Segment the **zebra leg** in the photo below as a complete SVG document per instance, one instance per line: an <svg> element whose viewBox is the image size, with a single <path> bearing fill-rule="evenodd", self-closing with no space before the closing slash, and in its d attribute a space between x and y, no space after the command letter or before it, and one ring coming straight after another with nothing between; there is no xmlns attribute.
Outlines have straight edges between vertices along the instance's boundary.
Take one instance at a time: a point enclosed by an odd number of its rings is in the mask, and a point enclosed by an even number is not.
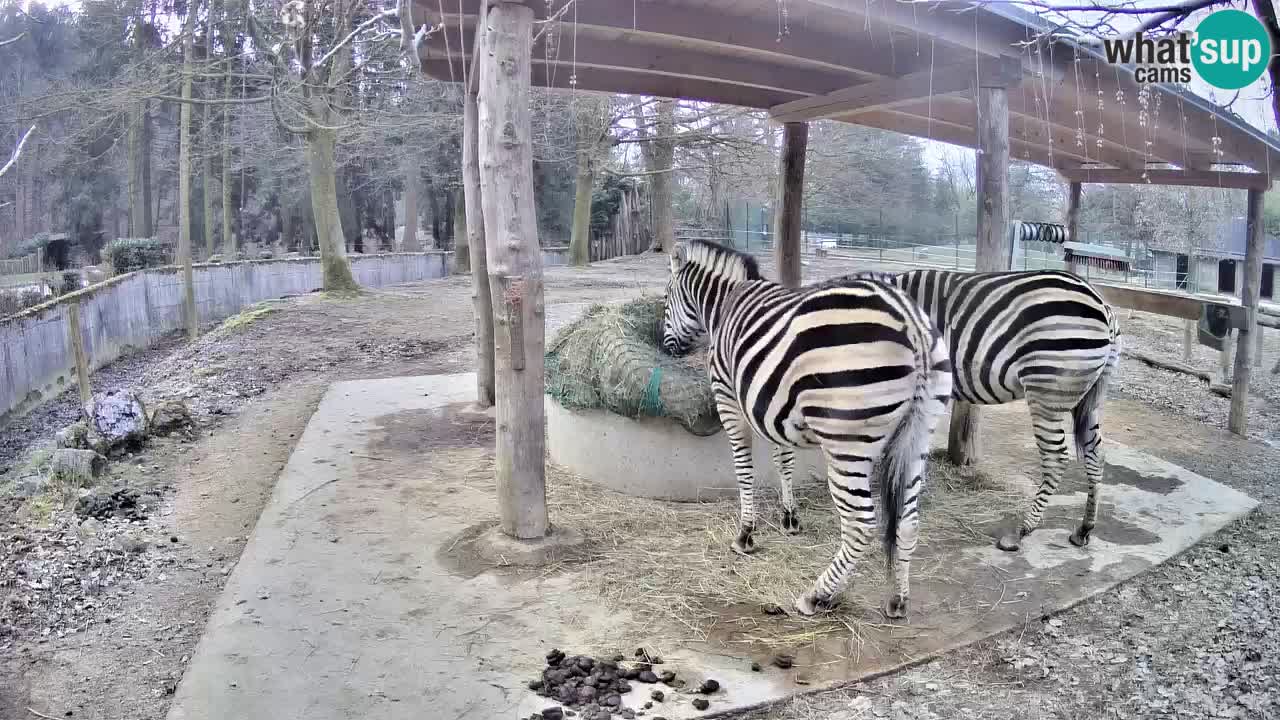
<svg viewBox="0 0 1280 720"><path fill-rule="evenodd" d="M1082 456L1089 485L1083 520L1078 529L1069 537L1069 541L1078 548L1088 545L1091 533L1096 523L1098 507L1098 487L1103 475L1103 461L1101 449L1101 432L1095 417L1092 423L1084 429L1086 434L1082 446L1079 450Z"/></svg>
<svg viewBox="0 0 1280 720"><path fill-rule="evenodd" d="M793 473L795 454L792 448L775 443L773 447L773 458L779 475L781 490L781 498L783 507L782 526L785 533L793 535L800 534L801 526L798 516L793 491Z"/></svg>
<svg viewBox="0 0 1280 720"><path fill-rule="evenodd" d="M1039 450L1042 474L1042 482L1030 505L1025 511L1017 529L1002 536L997 542L997 548L1007 551L1017 551L1020 547L1020 540L1038 527L1051 497L1055 494L1062 478L1068 451L1065 431L1062 421L1062 413L1044 408L1029 397L1028 404L1032 417L1034 433Z"/></svg>
<svg viewBox="0 0 1280 720"><path fill-rule="evenodd" d="M752 455L752 432L731 393L718 387L714 388L718 411L731 448L739 493L740 509L739 532L732 545L733 552L744 555L751 554L756 549L753 537L755 528L754 493L754 471Z"/></svg>
<svg viewBox="0 0 1280 720"><path fill-rule="evenodd" d="M872 497L869 477L872 467L872 459L858 455L847 455L828 452L827 457L829 489L840 519L841 545L831 563L818 579L813 589L796 600L796 608L802 615L813 615L834 606L836 597L848 582L856 562L864 553L874 533L875 527L875 507Z"/></svg>

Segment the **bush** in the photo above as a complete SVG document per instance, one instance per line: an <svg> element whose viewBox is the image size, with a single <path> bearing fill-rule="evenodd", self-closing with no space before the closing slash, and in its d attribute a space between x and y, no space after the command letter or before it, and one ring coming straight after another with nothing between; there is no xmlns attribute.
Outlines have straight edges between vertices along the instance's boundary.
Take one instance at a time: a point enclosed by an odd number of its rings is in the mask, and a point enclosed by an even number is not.
<svg viewBox="0 0 1280 720"><path fill-rule="evenodd" d="M121 274L141 269L165 266L170 263L169 250L166 244L156 239L141 239L121 238L108 243L103 251L115 272Z"/></svg>
<svg viewBox="0 0 1280 720"><path fill-rule="evenodd" d="M20 291L0 290L0 319L9 316L53 299L38 290L24 290Z"/></svg>
<svg viewBox="0 0 1280 720"><path fill-rule="evenodd" d="M59 294L66 294L80 289L81 281L81 276L79 270L68 270L62 272L61 276L62 280L62 286Z"/></svg>

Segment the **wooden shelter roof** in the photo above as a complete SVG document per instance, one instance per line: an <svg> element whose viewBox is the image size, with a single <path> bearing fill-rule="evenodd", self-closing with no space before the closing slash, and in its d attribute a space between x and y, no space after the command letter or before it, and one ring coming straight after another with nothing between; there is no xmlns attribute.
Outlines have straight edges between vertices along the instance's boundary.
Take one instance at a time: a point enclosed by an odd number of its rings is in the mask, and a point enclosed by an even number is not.
<svg viewBox="0 0 1280 720"><path fill-rule="evenodd" d="M833 119L976 148L975 85L1008 85L1010 156L1060 170L1069 179L1090 182L1150 182L1231 187L1265 187L1273 167L1280 169L1280 144L1232 113L1188 91L1171 86L1153 86L1143 94L1130 69L1109 65L1100 53L1058 32L1038 16L998 3L980 7L954 0L927 3L890 0L579 0L529 3L538 15L532 56L534 86L700 100L767 110L779 121ZM471 50L480 0L413 0L415 23L446 23L419 51L425 73L440 80L462 80L464 53Z"/></svg>

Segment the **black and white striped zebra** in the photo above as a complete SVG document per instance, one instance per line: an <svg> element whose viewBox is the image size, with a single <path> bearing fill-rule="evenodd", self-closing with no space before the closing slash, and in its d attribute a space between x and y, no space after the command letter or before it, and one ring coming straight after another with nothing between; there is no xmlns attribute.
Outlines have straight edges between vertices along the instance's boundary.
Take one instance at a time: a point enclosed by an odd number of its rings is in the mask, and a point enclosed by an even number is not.
<svg viewBox="0 0 1280 720"><path fill-rule="evenodd" d="M1068 452L1063 420L1070 415L1077 455L1084 465L1089 486L1084 518L1069 540L1078 547L1086 546L1097 521L1098 486L1103 476L1100 417L1107 384L1121 355L1121 334L1115 312L1093 287L1073 273L1054 271L975 273L923 269L899 273L863 272L848 276L881 280L905 289L945 333L954 367L954 399L977 405L1001 404L1026 399L1041 460L1042 483L1016 528L1003 535L996 544L1003 550L1016 551L1022 538L1039 526L1048 503L1062 480Z"/></svg>
<svg viewBox="0 0 1280 720"><path fill-rule="evenodd" d="M772 442L783 490L784 530L800 530L790 483L795 447L820 447L827 461L829 490L841 521L841 546L830 565L795 606L807 615L832 605L871 539L876 515L871 491L873 472L881 489L883 540L892 589L884 607L888 617L903 618L908 610L910 561L918 536L917 496L923 490L930 438L951 394L951 370L944 342L917 305L900 289L876 281L856 280L826 287L791 290L762 278L753 257L711 243L695 241L673 254L664 323L663 349L672 354L683 352L705 331L710 339L708 367L719 415L731 446L740 496L740 526L732 548L743 555L754 551L752 435Z"/></svg>

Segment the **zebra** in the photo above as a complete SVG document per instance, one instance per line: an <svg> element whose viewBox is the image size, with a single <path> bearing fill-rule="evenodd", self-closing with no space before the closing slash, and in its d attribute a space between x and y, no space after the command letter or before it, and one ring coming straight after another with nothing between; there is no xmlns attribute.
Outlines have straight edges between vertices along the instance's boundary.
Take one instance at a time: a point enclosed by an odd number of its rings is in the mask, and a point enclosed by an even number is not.
<svg viewBox="0 0 1280 720"><path fill-rule="evenodd" d="M1084 465L1089 487L1083 519L1068 540L1077 547L1086 547L1097 521L1098 487L1103 477L1101 413L1108 384L1121 355L1121 334L1116 313L1093 287L1073 273L1053 270L979 273L923 269L897 273L866 271L834 280L840 285L852 278L879 280L903 288L945 333L954 367L953 399L977 405L995 405L1026 399L1040 456L1042 480L1039 489L1017 524L997 540L999 550L1018 551L1022 539L1038 527L1048 504L1060 484L1069 451L1062 421L1069 414L1077 457Z"/></svg>
<svg viewBox="0 0 1280 720"><path fill-rule="evenodd" d="M672 356L686 352L702 333L709 335L708 369L717 410L731 447L740 500L739 530L731 550L744 555L755 551L752 453L753 435L773 443L773 458L782 481L783 529L790 534L801 530L791 484L794 448L820 447L827 464L828 487L841 524L841 547L813 587L794 601L797 610L807 616L832 607L869 543L875 522L872 479L880 484L883 544L891 589L883 607L887 618L904 618L908 612L910 559L918 537L917 497L924 487L929 441L951 395L951 365L942 337L917 305L902 290L876 281L856 280L828 287L793 290L763 279L753 257L710 242L693 241L673 253L663 321L663 350Z"/></svg>

